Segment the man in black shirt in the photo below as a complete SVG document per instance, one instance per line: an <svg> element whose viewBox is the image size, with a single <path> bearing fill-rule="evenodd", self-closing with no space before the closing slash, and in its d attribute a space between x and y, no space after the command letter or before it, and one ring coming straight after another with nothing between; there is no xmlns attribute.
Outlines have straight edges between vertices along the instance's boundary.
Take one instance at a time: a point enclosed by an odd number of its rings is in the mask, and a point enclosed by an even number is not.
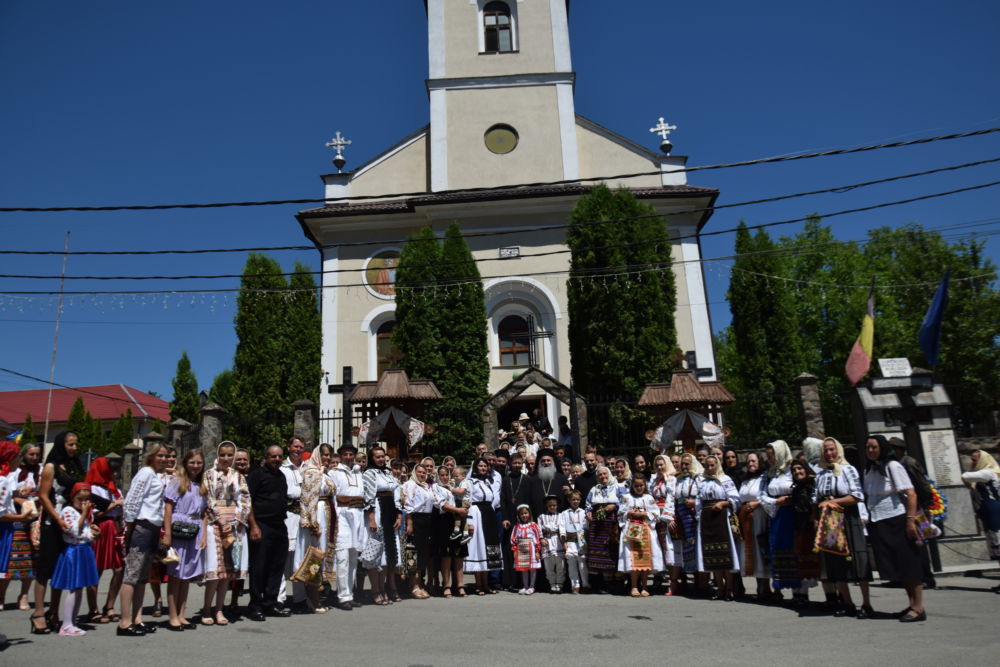
<svg viewBox="0 0 1000 667"><path fill-rule="evenodd" d="M575 490L579 491L584 501L585 501L590 490L597 484L596 475L596 471L598 466L597 455L593 452L588 452L583 457L585 472L577 476L574 481Z"/></svg>
<svg viewBox="0 0 1000 667"><path fill-rule="evenodd" d="M287 617L291 612L280 606L277 599L289 546L288 532L285 523L286 511L288 506L286 477L280 470L283 453L281 446L274 445L267 449L264 465L251 471L247 478L252 507L249 517L249 559L250 603L248 618L254 621L265 621L265 615Z"/></svg>

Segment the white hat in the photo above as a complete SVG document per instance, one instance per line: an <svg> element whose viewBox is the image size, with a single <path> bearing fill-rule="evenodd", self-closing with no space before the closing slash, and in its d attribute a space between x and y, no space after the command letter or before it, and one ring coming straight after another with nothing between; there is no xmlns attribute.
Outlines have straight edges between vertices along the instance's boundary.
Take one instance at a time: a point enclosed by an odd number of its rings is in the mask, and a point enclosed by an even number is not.
<svg viewBox="0 0 1000 667"><path fill-rule="evenodd" d="M521 412L518 421L522 421L529 420L529 415L528 417L527 413Z"/></svg>

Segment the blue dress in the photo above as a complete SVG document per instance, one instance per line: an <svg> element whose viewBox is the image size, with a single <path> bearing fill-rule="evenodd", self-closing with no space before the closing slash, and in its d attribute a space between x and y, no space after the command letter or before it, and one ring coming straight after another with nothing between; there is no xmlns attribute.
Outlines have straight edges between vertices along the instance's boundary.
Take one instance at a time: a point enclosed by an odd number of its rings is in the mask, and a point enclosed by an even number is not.
<svg viewBox="0 0 1000 667"><path fill-rule="evenodd" d="M61 517L70 527L70 533L63 536L68 543L59 556L50 583L52 588L62 590L75 590L98 585L99 577L94 550L90 545L91 537L91 521L86 521L81 529L79 525L80 515L72 506L62 509Z"/></svg>

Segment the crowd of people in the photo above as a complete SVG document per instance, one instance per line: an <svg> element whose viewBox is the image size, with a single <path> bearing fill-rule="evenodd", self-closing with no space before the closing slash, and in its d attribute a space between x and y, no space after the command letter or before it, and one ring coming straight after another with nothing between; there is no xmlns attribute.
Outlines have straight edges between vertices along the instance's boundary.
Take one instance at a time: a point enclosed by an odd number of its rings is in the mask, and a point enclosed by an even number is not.
<svg viewBox="0 0 1000 667"><path fill-rule="evenodd" d="M98 458L84 471L75 433L60 433L43 463L40 445L0 447L0 603L11 581L19 581L18 608L30 611L31 634L85 635L87 627L116 622L118 636L141 637L161 627L178 633L205 625L226 626L242 615L250 621L360 607L367 577L367 603L384 607L409 598L487 596L503 589L530 597L539 589L553 594L614 593L640 598L659 593L806 606L811 588L820 585L831 615L870 618L875 614L868 591L874 572L905 587L908 606L896 615L902 623L926 620L922 585L931 576L924 541L933 535L921 480L903 444L872 434L864 445L863 459L851 461L836 438L807 438L796 455L782 439L769 443L763 453L704 447L695 452L611 457L589 448L575 464L568 442L557 443L526 427L493 453L480 444L468 469L453 458L389 461L385 448L320 445L308 453L301 438L268 448L258 465L232 441L220 443L209 466L202 451L192 449L179 458L169 445L153 445L124 495L118 487L122 460L113 454ZM977 451L963 480L976 494L992 557L1000 559L1000 467L989 453ZM153 596L152 617L163 616L165 587L167 620L159 624L143 619L147 586ZM110 570L107 595L100 604L97 583ZM192 599L191 582L201 585L200 604ZM756 580L755 595L744 589L744 578ZM250 604L238 605L246 582ZM851 584L858 586L862 604L856 605ZM85 596L89 611L79 615Z"/></svg>

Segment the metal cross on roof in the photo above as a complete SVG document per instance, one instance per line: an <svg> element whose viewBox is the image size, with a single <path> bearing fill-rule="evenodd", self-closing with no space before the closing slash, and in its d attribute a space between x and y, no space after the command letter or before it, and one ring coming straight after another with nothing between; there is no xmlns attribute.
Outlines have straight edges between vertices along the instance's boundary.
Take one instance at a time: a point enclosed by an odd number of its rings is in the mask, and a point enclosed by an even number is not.
<svg viewBox="0 0 1000 667"><path fill-rule="evenodd" d="M677 129L676 125L667 124L664 117L659 117L657 125L649 130L652 133L658 134L662 139L660 147L668 155L672 146L669 140L669 133Z"/></svg>
<svg viewBox="0 0 1000 667"><path fill-rule="evenodd" d="M335 132L335 137L325 144L326 147L333 148L336 152L333 162L339 172L346 163L346 160L343 155L343 150L348 146L352 144L352 141L347 139L341 135L339 130Z"/></svg>

